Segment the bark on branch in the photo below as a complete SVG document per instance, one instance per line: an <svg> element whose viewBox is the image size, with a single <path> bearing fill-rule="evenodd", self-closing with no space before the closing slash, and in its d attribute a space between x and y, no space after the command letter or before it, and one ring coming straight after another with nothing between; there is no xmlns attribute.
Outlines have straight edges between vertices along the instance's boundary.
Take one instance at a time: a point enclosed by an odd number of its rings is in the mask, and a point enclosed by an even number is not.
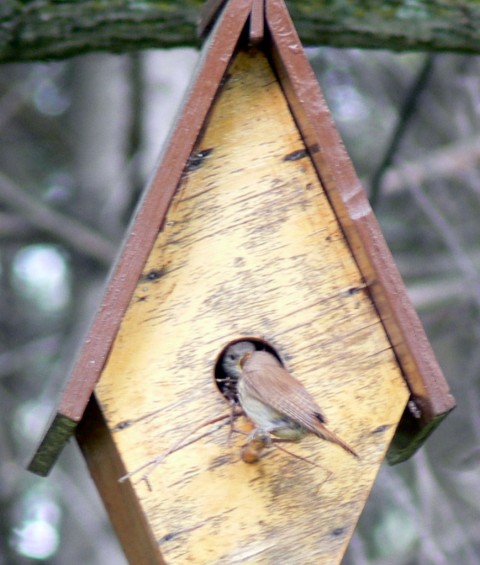
<svg viewBox="0 0 480 565"><path fill-rule="evenodd" d="M162 48L200 45L196 33L196 23L202 4L202 0L91 0L23 0L1 0L0 5L0 62L56 59L93 51L124 52L147 48ZM304 45L323 45L401 50L459 51L476 53L480 52L480 3L475 0L459 0L454 2L445 0L392 1L372 0L291 0L287 3Z"/></svg>

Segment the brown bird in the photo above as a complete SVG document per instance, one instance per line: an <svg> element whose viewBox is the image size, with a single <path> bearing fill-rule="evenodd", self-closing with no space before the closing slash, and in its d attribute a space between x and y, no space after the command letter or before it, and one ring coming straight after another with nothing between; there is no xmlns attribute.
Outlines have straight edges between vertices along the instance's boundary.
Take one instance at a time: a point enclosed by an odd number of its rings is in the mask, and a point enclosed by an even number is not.
<svg viewBox="0 0 480 565"><path fill-rule="evenodd" d="M316 402L300 381L295 378L284 368L276 357L267 351L257 351L252 342L242 341L233 344L227 348L223 361L223 369L230 378L236 381L239 401L244 411L256 426L249 440L272 434L284 441L296 442L304 438L308 433L312 433L325 440L335 443L354 456L358 457L355 451L340 438L326 427L326 419Z"/></svg>

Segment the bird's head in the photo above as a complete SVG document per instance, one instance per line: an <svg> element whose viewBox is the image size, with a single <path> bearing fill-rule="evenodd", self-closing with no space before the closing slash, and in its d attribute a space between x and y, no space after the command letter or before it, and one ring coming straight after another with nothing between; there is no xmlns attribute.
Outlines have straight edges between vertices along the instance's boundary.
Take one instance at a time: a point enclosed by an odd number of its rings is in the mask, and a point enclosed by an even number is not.
<svg viewBox="0 0 480 565"><path fill-rule="evenodd" d="M242 341L233 344L228 347L224 355L222 365L226 374L232 377L240 378L244 364L250 355L255 351L255 347L253 343L246 341Z"/></svg>

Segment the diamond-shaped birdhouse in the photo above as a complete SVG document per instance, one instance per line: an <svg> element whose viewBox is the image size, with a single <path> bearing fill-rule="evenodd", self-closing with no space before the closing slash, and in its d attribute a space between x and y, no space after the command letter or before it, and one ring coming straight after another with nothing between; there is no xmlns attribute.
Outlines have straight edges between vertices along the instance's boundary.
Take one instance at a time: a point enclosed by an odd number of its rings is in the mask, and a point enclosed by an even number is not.
<svg viewBox="0 0 480 565"><path fill-rule="evenodd" d="M91 330L82 348L56 414L29 468L46 475L70 435L75 433L130 563L339 563L383 459L397 462L409 457L441 420L455 405L334 124L283 1L230 0L217 19L207 41L184 106L160 165L139 207ZM228 376L224 362L228 346L243 341L270 355L276 364L298 380L321 410L326 426L358 455L311 433L296 443L277 443L271 429L262 430L260 451L250 460L242 446L251 447L260 426L239 397L239 381ZM281 406L291 391L273 383L260 399L268 406L276 394ZM296 415L280 411L275 424L297 422Z"/></svg>

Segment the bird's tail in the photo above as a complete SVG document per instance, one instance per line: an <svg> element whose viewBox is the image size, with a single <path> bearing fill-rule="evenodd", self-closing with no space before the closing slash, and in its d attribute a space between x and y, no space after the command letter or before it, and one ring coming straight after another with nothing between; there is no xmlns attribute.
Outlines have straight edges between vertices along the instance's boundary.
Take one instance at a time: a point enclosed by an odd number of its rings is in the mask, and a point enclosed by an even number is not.
<svg viewBox="0 0 480 565"><path fill-rule="evenodd" d="M321 423L319 421L315 427L315 433L321 438L325 440L329 441L338 445L355 457L359 458L358 454L344 441L324 425Z"/></svg>

